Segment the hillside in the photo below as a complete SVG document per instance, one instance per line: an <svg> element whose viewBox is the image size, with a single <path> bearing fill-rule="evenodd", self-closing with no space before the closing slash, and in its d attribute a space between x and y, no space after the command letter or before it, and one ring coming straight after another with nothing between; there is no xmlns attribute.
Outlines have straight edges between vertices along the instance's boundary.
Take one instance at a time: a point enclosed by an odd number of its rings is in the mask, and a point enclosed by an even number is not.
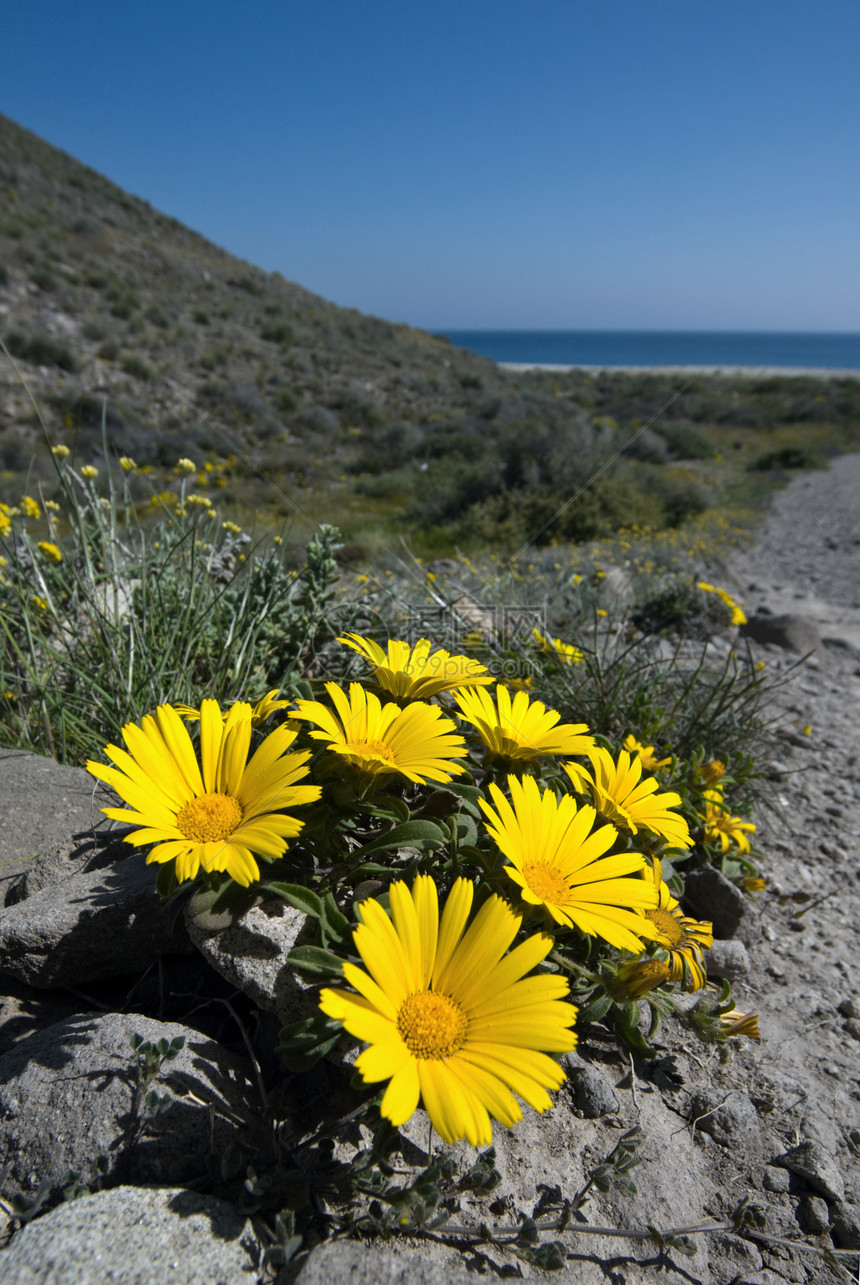
<svg viewBox="0 0 860 1285"><path fill-rule="evenodd" d="M672 526L731 496L740 463L811 464L815 452L851 447L860 412L860 381L800 378L752 381L655 375L512 373L422 331L334 306L297 285L236 258L0 115L0 332L24 374L54 439L62 437L82 463L100 455L103 413L110 451L166 470L182 455L227 457L231 504L278 519L290 514L292 496L314 521L337 515L359 556L375 552L367 531L406 532L426 551L447 552L453 544L513 546L540 528L600 468L601 479L542 539L584 540L633 523ZM14 502L35 450L35 476L50 480L50 461L31 402L6 360L0 361L0 497ZM641 427L673 397L654 431ZM639 435L610 468L606 466L634 432ZM720 459L734 452L731 469Z"/></svg>

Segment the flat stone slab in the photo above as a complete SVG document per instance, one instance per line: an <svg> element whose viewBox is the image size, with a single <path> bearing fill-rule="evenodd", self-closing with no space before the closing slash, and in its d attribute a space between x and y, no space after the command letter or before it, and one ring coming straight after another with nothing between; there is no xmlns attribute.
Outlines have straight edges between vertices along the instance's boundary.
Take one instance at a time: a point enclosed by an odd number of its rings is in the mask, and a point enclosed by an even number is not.
<svg viewBox="0 0 860 1285"><path fill-rule="evenodd" d="M107 868L88 870L48 884L23 900L0 909L0 970L39 988L61 987L131 972L144 968L162 955L192 949L180 923L177 930L175 908L162 904L155 890L155 872L141 853L135 852Z"/></svg>
<svg viewBox="0 0 860 1285"><path fill-rule="evenodd" d="M98 1158L114 1180L148 1182L191 1181L206 1176L209 1159L219 1159L236 1137L253 1138L244 1064L226 1049L194 1029L133 1014L77 1015L24 1039L0 1059L0 1174L9 1165L3 1194L30 1193L47 1179L54 1195L60 1192L70 1171L79 1172L85 1186L99 1180ZM139 1082L132 1037L137 1034L154 1045L180 1037L186 1042L176 1058L164 1064L149 1088L167 1100L154 1117L148 1113Z"/></svg>
<svg viewBox="0 0 860 1285"><path fill-rule="evenodd" d="M93 794L97 784L85 769L60 765L55 760L23 751L0 749L0 817L4 818L0 832L0 880L21 870L24 864L34 857L46 854L74 835L89 835L93 829L100 831L108 829L111 823L99 811L100 796L94 801Z"/></svg>
<svg viewBox="0 0 860 1285"><path fill-rule="evenodd" d="M57 1208L24 1227L0 1255L0 1277L6 1285L145 1285L172 1281L180 1285L257 1285L261 1248L249 1220L239 1209L225 1202L180 1188L139 1188L124 1186L82 1197Z"/></svg>
<svg viewBox="0 0 860 1285"><path fill-rule="evenodd" d="M359 1242L342 1240L324 1243L312 1251L295 1280L297 1285L334 1285L342 1282L351 1285L474 1285L477 1275L465 1271L452 1270L450 1262L442 1262L412 1254L400 1254L384 1248L383 1244L367 1246Z"/></svg>

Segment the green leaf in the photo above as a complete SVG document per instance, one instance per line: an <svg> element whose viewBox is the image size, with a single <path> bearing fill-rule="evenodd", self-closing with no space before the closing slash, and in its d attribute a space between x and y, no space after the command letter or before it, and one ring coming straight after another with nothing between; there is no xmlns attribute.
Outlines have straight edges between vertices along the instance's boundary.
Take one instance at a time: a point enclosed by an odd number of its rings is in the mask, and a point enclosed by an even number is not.
<svg viewBox="0 0 860 1285"><path fill-rule="evenodd" d="M581 1022L596 1022L606 1015L612 1003L611 997L604 993L599 995L588 1004L579 1009L578 1020Z"/></svg>
<svg viewBox="0 0 860 1285"><path fill-rule="evenodd" d="M323 909L322 924L330 937L337 941L346 941L350 935L350 923L346 916L339 910L332 894L328 891L323 900Z"/></svg>
<svg viewBox="0 0 860 1285"><path fill-rule="evenodd" d="M271 892L294 907L317 919L323 918L325 913L322 901L316 893L301 885L273 881L260 884L260 890Z"/></svg>
<svg viewBox="0 0 860 1285"><path fill-rule="evenodd" d="M290 1071L301 1072L309 1069L334 1047L344 1032L340 1024L322 1014L318 1013L311 1017L289 1025L280 1030L278 1044L278 1052Z"/></svg>
<svg viewBox="0 0 860 1285"><path fill-rule="evenodd" d="M294 948L287 956L287 960L297 971L309 974L313 976L332 977L341 977L343 973L343 960L337 955L321 947L308 945Z"/></svg>
<svg viewBox="0 0 860 1285"><path fill-rule="evenodd" d="M422 848L440 847L448 841L448 835L435 822L428 820L409 820L392 828L351 853L351 858L362 857L378 851L406 846Z"/></svg>

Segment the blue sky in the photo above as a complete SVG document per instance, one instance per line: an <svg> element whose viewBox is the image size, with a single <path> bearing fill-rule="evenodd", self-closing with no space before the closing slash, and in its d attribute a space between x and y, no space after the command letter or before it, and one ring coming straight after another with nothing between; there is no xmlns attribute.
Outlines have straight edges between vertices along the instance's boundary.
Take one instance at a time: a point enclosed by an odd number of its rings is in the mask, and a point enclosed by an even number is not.
<svg viewBox="0 0 860 1285"><path fill-rule="evenodd" d="M233 252L342 304L425 327L618 328L860 330L860 7L852 0L335 0L176 0L126 4L103 0L6 2L0 41L0 111Z"/></svg>

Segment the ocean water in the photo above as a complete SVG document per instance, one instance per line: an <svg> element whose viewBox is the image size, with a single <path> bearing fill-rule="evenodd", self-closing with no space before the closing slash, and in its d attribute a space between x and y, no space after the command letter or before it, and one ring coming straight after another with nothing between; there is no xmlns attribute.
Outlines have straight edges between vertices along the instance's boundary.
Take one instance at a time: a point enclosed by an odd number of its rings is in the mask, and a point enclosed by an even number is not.
<svg viewBox="0 0 860 1285"><path fill-rule="evenodd" d="M837 333L661 331L455 330L441 332L455 345L501 362L593 366L664 366L789 367L860 370L860 334Z"/></svg>

